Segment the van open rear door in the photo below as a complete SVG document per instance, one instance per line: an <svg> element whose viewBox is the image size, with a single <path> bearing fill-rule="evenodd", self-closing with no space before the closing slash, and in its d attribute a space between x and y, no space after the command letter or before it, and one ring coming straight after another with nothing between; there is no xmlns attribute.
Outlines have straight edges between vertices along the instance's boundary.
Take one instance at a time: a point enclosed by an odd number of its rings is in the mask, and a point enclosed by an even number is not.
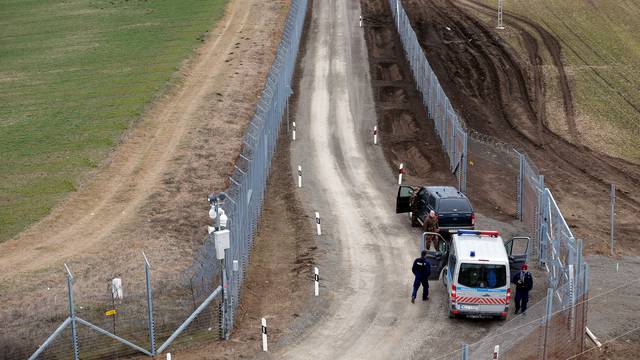
<svg viewBox="0 0 640 360"><path fill-rule="evenodd" d="M505 247L509 260L510 269L512 274L520 271L522 265L526 263L527 261L530 239L530 237L520 236L513 238L505 243Z"/></svg>
<svg viewBox="0 0 640 360"><path fill-rule="evenodd" d="M413 197L414 189L410 186L399 186L396 203L396 213L407 213L411 211L411 198Z"/></svg>
<svg viewBox="0 0 640 360"><path fill-rule="evenodd" d="M432 243L430 247L427 251L427 260L431 266L431 274L428 280L438 280L440 274L448 262L449 250L449 244L439 233L424 232L421 239L420 252L425 249L427 238L432 236Z"/></svg>

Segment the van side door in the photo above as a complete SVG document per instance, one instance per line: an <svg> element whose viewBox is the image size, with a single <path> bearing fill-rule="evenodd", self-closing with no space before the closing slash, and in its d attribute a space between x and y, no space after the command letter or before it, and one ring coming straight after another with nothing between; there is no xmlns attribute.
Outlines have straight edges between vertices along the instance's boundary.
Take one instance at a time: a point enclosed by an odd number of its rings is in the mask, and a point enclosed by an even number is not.
<svg viewBox="0 0 640 360"><path fill-rule="evenodd" d="M409 186L399 186L396 202L396 213L407 213L411 211L411 201L413 197L414 193L413 187Z"/></svg>
<svg viewBox="0 0 640 360"><path fill-rule="evenodd" d="M512 274L520 271L522 265L526 263L527 261L529 245L530 241L530 237L518 236L514 237L505 243L505 248L509 259L510 271Z"/></svg>

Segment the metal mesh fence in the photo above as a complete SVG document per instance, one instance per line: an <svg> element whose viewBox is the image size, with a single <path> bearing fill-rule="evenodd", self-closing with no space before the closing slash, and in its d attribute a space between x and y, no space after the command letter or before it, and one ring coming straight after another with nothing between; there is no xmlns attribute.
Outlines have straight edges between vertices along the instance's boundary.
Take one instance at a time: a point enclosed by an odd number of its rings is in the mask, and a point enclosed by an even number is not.
<svg viewBox="0 0 640 360"><path fill-rule="evenodd" d="M389 0L395 23L419 91L423 94L423 102L442 142L443 149L448 156L451 169L456 175L460 183L459 190L466 192L467 176L471 177L474 184L484 181L496 185L489 191L494 194L508 194L510 199L516 199L513 208L499 199L485 198L489 202L500 205L526 224L534 240L533 251L536 258L548 273L550 295L546 306L538 305L532 308L534 317L543 308L543 324L529 323L519 328L517 335L500 339L508 349L516 349L512 356L535 359L552 354L560 356L579 352L586 316L579 299L587 293L588 269L583 265L582 252L582 242L575 239L550 191L544 187L544 179L531 161L524 154L493 141L488 137L466 129L462 120L455 111L425 56L421 45L400 0ZM487 348L470 349L482 353L482 358L492 354ZM543 335L542 352L531 350L537 348L532 343L540 344ZM554 309L561 309L556 314L550 315ZM467 168L470 163L473 169L469 172ZM489 343L476 345L487 347ZM473 178L482 175L482 180ZM552 336L552 342L547 340Z"/></svg>
<svg viewBox="0 0 640 360"><path fill-rule="evenodd" d="M427 109L429 117L433 119L436 131L441 141L444 150L449 160L450 169L455 175L458 180L458 187L460 191L467 193L467 134L457 113L453 108L423 52L416 35L411 26L408 16L399 1L390 0L390 4L400 37L412 71L418 89L422 95L423 104Z"/></svg>
<svg viewBox="0 0 640 360"><path fill-rule="evenodd" d="M575 294L576 300L573 305L563 305L563 301L559 294L570 293L572 289L553 289L549 288L546 298L528 308L526 314L517 315L507 323L485 337L479 342L469 345L470 359L492 358L492 353L497 352L500 359L536 360L553 359L566 359L584 351L584 343L586 318L588 301L587 293ZM584 281L583 277L575 282ZM570 284L564 285L569 288Z"/></svg>
<svg viewBox="0 0 640 360"><path fill-rule="evenodd" d="M292 1L281 44L277 50L276 57L254 117L250 123L244 141L244 145L233 175L230 179L230 187L225 191L226 199L222 207L230 220L228 228L231 232L231 247L226 251L224 295L226 300L223 310L225 338L234 327L235 313L239 302L241 286L244 280L253 245L254 235L259 222L272 156L275 150L280 125L291 94L291 82L293 75L307 8L307 0ZM233 270L236 262L237 270Z"/></svg>
<svg viewBox="0 0 640 360"><path fill-rule="evenodd" d="M222 206L230 220L231 246L226 253L226 263L217 260L213 236L207 237L188 270L154 274L146 257L141 262L140 273L122 280L123 297L113 297L111 282L100 283L90 280L76 282L69 272L68 277L69 291L63 287L54 289L61 294L53 297L57 304L49 304L46 309L54 309L48 322L24 324L10 312L4 312L0 332L0 359L67 359L77 357L84 359L113 359L143 354L158 354L170 348L174 349L194 341L226 338L233 327L235 311L238 305L241 287L250 257L254 235L259 219L272 156L275 150L279 126L292 91L291 84L307 8L307 0L293 0L286 20L284 33L254 116L244 137L243 148L230 181L231 185L225 192L227 201ZM43 343L28 343L34 339L46 339ZM73 328L78 346L73 346Z"/></svg>

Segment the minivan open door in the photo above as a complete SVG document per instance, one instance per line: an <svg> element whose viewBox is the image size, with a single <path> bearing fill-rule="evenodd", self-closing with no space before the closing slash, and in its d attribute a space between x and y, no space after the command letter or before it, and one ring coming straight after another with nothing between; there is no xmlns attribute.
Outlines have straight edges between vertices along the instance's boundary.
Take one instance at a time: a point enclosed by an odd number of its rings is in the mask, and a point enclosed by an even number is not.
<svg viewBox="0 0 640 360"><path fill-rule="evenodd" d="M414 189L410 186L399 186L396 203L396 213L406 213L411 211L411 198L413 197Z"/></svg>
<svg viewBox="0 0 640 360"><path fill-rule="evenodd" d="M522 265L527 262L528 250L530 241L530 237L521 236L514 237L505 243L505 247L509 260L510 268L512 275L516 272L520 271Z"/></svg>
<svg viewBox="0 0 640 360"><path fill-rule="evenodd" d="M425 249L427 237L432 235L435 239L435 243L427 251L427 260L431 266L431 274L428 280L438 280L440 274L448 262L449 248L448 242L438 233L428 232L424 232L421 239L420 248L420 252Z"/></svg>

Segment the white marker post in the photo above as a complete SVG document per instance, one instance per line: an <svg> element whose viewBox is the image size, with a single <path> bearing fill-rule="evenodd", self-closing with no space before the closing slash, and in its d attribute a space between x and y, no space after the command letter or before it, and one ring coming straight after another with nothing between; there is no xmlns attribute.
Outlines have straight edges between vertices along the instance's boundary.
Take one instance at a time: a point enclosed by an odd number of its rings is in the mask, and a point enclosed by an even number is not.
<svg viewBox="0 0 640 360"><path fill-rule="evenodd" d="M359 20L359 27L362 27L362 21L363 23L362 16L363 15L360 15Z"/></svg>
<svg viewBox="0 0 640 360"><path fill-rule="evenodd" d="M166 359L168 360L172 360L172 358L171 353L167 353Z"/></svg>
<svg viewBox="0 0 640 360"><path fill-rule="evenodd" d="M319 296L319 271L318 267L314 267L314 273L315 291L315 296Z"/></svg>
<svg viewBox="0 0 640 360"><path fill-rule="evenodd" d="M292 140L295 141L296 139L296 122L294 122L296 121L292 122Z"/></svg>
<svg viewBox="0 0 640 360"><path fill-rule="evenodd" d="M297 170L298 174L298 187L301 188L302 186L302 167L299 165Z"/></svg>
<svg viewBox="0 0 640 360"><path fill-rule="evenodd" d="M317 229L317 235L320 236L321 234L321 228L320 217L319 212L315 212L316 225Z"/></svg>
<svg viewBox="0 0 640 360"><path fill-rule="evenodd" d="M504 29L505 29L503 22L503 0L498 0L498 24L497 29L503 30Z"/></svg>
<svg viewBox="0 0 640 360"><path fill-rule="evenodd" d="M373 132L374 140L374 145L377 145L378 130L377 126L374 126Z"/></svg>
<svg viewBox="0 0 640 360"><path fill-rule="evenodd" d="M496 360L499 359L499 350L500 346L498 345L496 345L494 349L493 355L492 359Z"/></svg>
<svg viewBox="0 0 640 360"><path fill-rule="evenodd" d="M262 347L264 352L267 352L268 350L267 337L267 325L265 317L264 319L263 317L261 321L262 343Z"/></svg>
<svg viewBox="0 0 640 360"><path fill-rule="evenodd" d="M404 167L403 163L400 163L398 177L398 185L401 185L402 183L402 179L404 172Z"/></svg>

